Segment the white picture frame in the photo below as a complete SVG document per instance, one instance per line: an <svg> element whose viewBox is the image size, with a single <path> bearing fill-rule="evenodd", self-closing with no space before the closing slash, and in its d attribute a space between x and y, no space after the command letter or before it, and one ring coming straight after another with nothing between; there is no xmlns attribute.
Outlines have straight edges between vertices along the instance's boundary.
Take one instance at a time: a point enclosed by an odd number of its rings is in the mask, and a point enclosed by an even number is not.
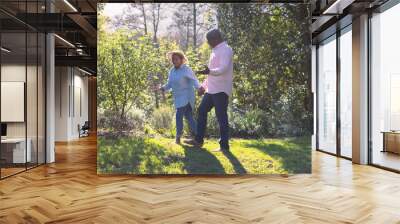
<svg viewBox="0 0 400 224"><path fill-rule="evenodd" d="M25 82L1 82L1 122L25 122L25 94Z"/></svg>

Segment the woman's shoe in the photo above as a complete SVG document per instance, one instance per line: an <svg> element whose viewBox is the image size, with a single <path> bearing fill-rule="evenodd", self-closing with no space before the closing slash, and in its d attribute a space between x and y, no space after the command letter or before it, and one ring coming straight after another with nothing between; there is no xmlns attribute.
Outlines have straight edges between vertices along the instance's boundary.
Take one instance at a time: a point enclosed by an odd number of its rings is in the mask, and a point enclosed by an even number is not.
<svg viewBox="0 0 400 224"><path fill-rule="evenodd" d="M213 152L227 152L225 153L230 152L230 150L225 148L220 148L222 147L211 150Z"/></svg>
<svg viewBox="0 0 400 224"><path fill-rule="evenodd" d="M185 144L191 145L197 147L202 147L203 145L203 143L200 143L198 142L194 139L190 139L183 142L187 143Z"/></svg>

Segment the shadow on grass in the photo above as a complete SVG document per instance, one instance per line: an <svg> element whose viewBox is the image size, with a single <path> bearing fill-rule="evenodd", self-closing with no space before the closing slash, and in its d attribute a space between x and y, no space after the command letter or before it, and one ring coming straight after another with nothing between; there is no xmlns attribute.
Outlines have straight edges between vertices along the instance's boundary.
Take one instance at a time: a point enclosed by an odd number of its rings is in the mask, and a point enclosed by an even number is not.
<svg viewBox="0 0 400 224"><path fill-rule="evenodd" d="M105 174L182 174L186 172L189 174L225 174L226 172L222 164L216 155L205 149L184 145L179 146L174 145L171 147L162 145L156 142L152 142L147 139L137 138L121 138L119 139L98 139L98 173ZM262 152L277 160L281 161L283 169L290 173L311 173L311 156L310 143L309 139L297 138L296 139L262 140L253 141L245 143L246 147L253 148ZM247 171L237 157L230 152L222 152L232 165L236 174L246 174Z"/></svg>
<svg viewBox="0 0 400 224"><path fill-rule="evenodd" d="M184 169L190 174L225 174L224 168L218 159L211 153L207 150L197 147L185 145L181 145L184 149Z"/></svg>
<svg viewBox="0 0 400 224"><path fill-rule="evenodd" d="M243 166L240 162L235 155L234 155L229 151L222 151L222 152L228 159L232 165L234 169L236 174L246 174L247 172Z"/></svg>
<svg viewBox="0 0 400 224"><path fill-rule="evenodd" d="M185 171L189 174L225 174L224 168L218 159L211 153L204 149L182 145L181 146L184 150L184 155L162 146L140 138L122 138L114 140L108 139L100 139L98 143L98 172L104 174L166 174L171 173L176 174ZM176 170L172 167L182 167L182 170Z"/></svg>
<svg viewBox="0 0 400 224"><path fill-rule="evenodd" d="M141 138L122 138L118 139L99 139L98 144L98 173L129 174L160 174L165 173L165 168L168 164L181 159L173 154L168 156L167 149L159 145L147 141Z"/></svg>
<svg viewBox="0 0 400 224"><path fill-rule="evenodd" d="M282 144L277 144L272 142L264 141L260 141L244 144L248 147L255 148L264 153L274 158L282 161L282 168L288 172L293 174L300 173L311 173L311 142L305 138L296 138L284 140Z"/></svg>

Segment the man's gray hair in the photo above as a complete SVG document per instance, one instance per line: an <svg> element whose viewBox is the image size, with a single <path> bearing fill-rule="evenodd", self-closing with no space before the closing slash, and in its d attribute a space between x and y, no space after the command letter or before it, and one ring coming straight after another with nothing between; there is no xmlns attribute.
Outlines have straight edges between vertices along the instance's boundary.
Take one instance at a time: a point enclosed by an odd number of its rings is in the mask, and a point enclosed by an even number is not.
<svg viewBox="0 0 400 224"><path fill-rule="evenodd" d="M224 40L223 37L223 35L220 30L215 28L216 29L211 29L211 30L207 32L206 37L209 40Z"/></svg>

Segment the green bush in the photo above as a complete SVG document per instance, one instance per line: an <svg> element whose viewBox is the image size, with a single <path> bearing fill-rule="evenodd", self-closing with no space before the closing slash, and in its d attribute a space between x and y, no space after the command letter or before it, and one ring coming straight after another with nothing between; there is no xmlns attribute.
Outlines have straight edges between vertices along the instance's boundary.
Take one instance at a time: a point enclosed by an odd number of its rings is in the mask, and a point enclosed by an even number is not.
<svg viewBox="0 0 400 224"><path fill-rule="evenodd" d="M145 119L145 115L144 111L136 108L134 108L124 114L117 112L109 110L99 110L98 115L98 128L102 130L103 134L110 136L124 136L133 134L136 135L141 135L144 133Z"/></svg>
<svg viewBox="0 0 400 224"><path fill-rule="evenodd" d="M231 134L232 136L247 137L259 137L263 135L263 131L264 117L263 118L264 113L263 111L255 109L256 110L251 110L244 113L240 113L238 112L232 111L229 113L231 117L230 120L230 124Z"/></svg>
<svg viewBox="0 0 400 224"><path fill-rule="evenodd" d="M114 136L122 136L129 135L129 133L134 129L133 124L131 119L130 118L128 113L124 114L121 114L121 112L108 110L105 110L103 116L102 120L101 120L104 126L105 128L106 126L106 131L109 135Z"/></svg>
<svg viewBox="0 0 400 224"><path fill-rule="evenodd" d="M247 138L248 137L261 137L264 133L264 122L265 118L264 116L264 112L260 110L240 111L229 106L228 111L228 115L230 132L230 136L233 137ZM207 128L206 132L208 136L215 137L219 137L219 126L217 118L215 114L214 110L209 113L207 121Z"/></svg>
<svg viewBox="0 0 400 224"><path fill-rule="evenodd" d="M174 136L175 130L175 113L174 109L168 106L162 106L159 108L154 110L150 118L150 124L151 126L157 133L171 137L172 136Z"/></svg>
<svg viewBox="0 0 400 224"><path fill-rule="evenodd" d="M132 124L131 125L132 131L133 131L135 135L142 135L140 134L144 133L145 121L146 118L145 113L143 110L137 108L133 108L128 112L127 119L128 123Z"/></svg>

